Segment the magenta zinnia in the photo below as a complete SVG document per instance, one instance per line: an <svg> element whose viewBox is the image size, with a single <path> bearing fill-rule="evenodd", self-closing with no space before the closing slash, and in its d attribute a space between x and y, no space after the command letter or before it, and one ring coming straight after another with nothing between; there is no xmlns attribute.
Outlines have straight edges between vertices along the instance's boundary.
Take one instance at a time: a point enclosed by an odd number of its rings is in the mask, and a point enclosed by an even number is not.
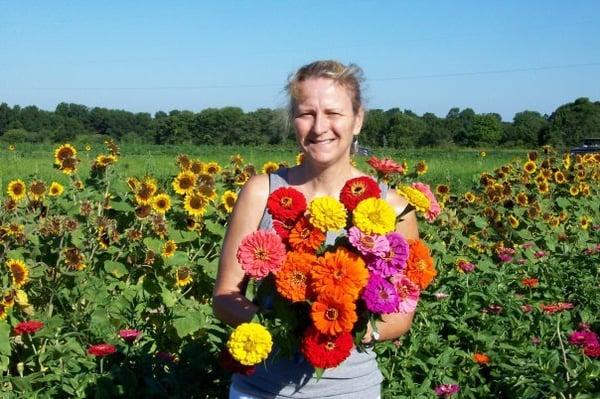
<svg viewBox="0 0 600 399"><path fill-rule="evenodd" d="M399 298L394 285L382 277L376 274L371 274L368 282L362 294L362 297L368 309L374 313L392 313L397 310L399 303Z"/></svg>
<svg viewBox="0 0 600 399"><path fill-rule="evenodd" d="M400 233L392 232L386 236L389 245L389 249L383 256L370 258L368 265L369 270L384 277L392 276L405 268L409 254L409 244Z"/></svg>
<svg viewBox="0 0 600 399"><path fill-rule="evenodd" d="M245 237L242 241L237 252L237 259L244 271L251 277L257 279L262 279L271 272L276 272L282 265L285 259L286 254L285 247L279 235L272 231L268 231L258 230Z"/></svg>

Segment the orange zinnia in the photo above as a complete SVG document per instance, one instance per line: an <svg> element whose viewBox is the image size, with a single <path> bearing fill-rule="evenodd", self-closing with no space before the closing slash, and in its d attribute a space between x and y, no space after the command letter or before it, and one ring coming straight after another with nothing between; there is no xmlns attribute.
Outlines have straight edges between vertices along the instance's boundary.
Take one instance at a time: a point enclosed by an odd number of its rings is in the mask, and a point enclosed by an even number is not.
<svg viewBox="0 0 600 399"><path fill-rule="evenodd" d="M318 295L325 292L335 294L348 294L353 300L357 299L361 291L368 282L368 272L364 260L358 255L342 247L338 247L335 252L326 252L323 256L318 259L318 263L314 266L311 272L312 287Z"/></svg>
<svg viewBox="0 0 600 399"><path fill-rule="evenodd" d="M431 258L429 249L422 240L418 239L417 240L409 239L409 245L410 249L409 256L407 263L406 276L414 283L420 286L421 289L425 289L437 274L433 264L433 259Z"/></svg>
<svg viewBox="0 0 600 399"><path fill-rule="evenodd" d="M325 234L320 230L313 227L309 222L307 217L301 217L289 233L288 241L294 250L305 251L314 251L322 244L325 239Z"/></svg>
<svg viewBox="0 0 600 399"><path fill-rule="evenodd" d="M312 306L311 317L317 330L324 334L331 335L337 335L346 332L350 332L357 320L356 307L352 297L342 294L335 294L327 292L319 296Z"/></svg>
<svg viewBox="0 0 600 399"><path fill-rule="evenodd" d="M481 365L487 365L489 364L491 360L489 356L487 354L478 352L474 354L473 353L472 359L477 363Z"/></svg>
<svg viewBox="0 0 600 399"><path fill-rule="evenodd" d="M312 254L300 252L288 252L284 263L281 269L277 272L275 281L277 290L282 296L293 302L304 301L310 296L310 271L312 267L316 262L316 256Z"/></svg>

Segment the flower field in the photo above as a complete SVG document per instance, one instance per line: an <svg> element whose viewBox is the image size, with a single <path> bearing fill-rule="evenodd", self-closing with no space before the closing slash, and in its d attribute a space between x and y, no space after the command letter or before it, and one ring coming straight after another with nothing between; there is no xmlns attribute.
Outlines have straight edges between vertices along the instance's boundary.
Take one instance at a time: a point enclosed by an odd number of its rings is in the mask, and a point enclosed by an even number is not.
<svg viewBox="0 0 600 399"><path fill-rule="evenodd" d="M240 188L251 175L279 168L278 162L249 163L236 153L216 161L188 155L171 156L170 174L159 168L123 168L129 155L109 141L91 157L85 148L64 143L45 154L46 170L23 168L16 156L2 188L0 213L0 272L2 295L0 306L0 381L3 397L157 397L202 398L226 397L229 375L218 365L219 355L230 331L213 317L210 301L224 229ZM451 177L430 179L436 170L433 163L416 162L388 180L393 187L415 178L431 185L442 208L438 219L423 217L420 221L421 234L432 250L438 275L421 297L411 331L399 340L377 345L386 398L485 397L528 398L595 398L600 394L600 276L600 154L572 157L546 147L479 175L466 189L453 186Z"/></svg>

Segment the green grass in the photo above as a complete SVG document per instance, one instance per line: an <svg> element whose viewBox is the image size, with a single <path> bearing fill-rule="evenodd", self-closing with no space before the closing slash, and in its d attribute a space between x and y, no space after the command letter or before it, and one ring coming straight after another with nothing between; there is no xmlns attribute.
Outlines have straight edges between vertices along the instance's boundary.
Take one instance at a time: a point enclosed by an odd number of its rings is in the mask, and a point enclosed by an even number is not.
<svg viewBox="0 0 600 399"><path fill-rule="evenodd" d="M241 154L246 162L253 163L259 170L266 161L285 162L293 166L297 150L293 147L274 146L254 147L232 146L140 145L122 145L121 150L122 155L116 167L117 174L122 177L151 175L161 180L170 178L176 173L175 156L184 153L204 161L216 161L222 164L228 163L230 155ZM468 190L481 172L490 171L517 158L525 158L527 150L486 149L487 156L479 157L480 149L417 149L405 150L375 149L374 154L379 157L388 156L399 162L406 159L411 169L420 160L424 160L430 168L420 180L433 185L444 183L449 184L453 192L458 193ZM9 151L5 145L0 150L0 186L4 192L8 181L18 178L28 181L34 177L47 181L53 180L66 183L66 177L53 167L53 151L57 146L29 144L16 144L16 151ZM82 179L86 176L90 164L98 153L105 151L104 147L96 144L89 153L78 147L78 155L82 161L79 167ZM360 156L356 158L359 168L368 170L365 157Z"/></svg>

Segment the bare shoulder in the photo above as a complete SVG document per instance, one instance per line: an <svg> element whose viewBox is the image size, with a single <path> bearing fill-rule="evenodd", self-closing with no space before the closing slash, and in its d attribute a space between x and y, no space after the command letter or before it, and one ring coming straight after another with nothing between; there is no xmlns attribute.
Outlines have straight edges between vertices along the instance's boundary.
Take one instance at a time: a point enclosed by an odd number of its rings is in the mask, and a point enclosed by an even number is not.
<svg viewBox="0 0 600 399"><path fill-rule="evenodd" d="M261 202L266 202L269 192L269 176L265 174L260 174L252 177L246 182L241 191L240 196L247 200L253 201L258 200L265 200Z"/></svg>
<svg viewBox="0 0 600 399"><path fill-rule="evenodd" d="M397 214L401 214L404 210L409 204L405 198L397 193L394 189L389 188L387 194L386 199L391 206L395 209Z"/></svg>
<svg viewBox="0 0 600 399"><path fill-rule="evenodd" d="M397 215L403 214L402 219L397 224L396 231L402 234L406 238L415 239L419 238L419 234L416 213L414 210L405 213L406 209L409 205L408 201L394 190L390 189L387 194L386 200L395 210Z"/></svg>

